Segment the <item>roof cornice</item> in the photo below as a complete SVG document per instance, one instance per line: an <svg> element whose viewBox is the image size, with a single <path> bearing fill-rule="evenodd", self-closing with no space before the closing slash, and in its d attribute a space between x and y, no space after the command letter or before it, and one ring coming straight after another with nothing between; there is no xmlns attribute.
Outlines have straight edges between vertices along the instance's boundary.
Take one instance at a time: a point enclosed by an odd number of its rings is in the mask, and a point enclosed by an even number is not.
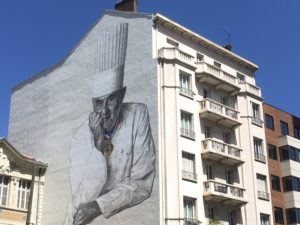
<svg viewBox="0 0 300 225"><path fill-rule="evenodd" d="M229 59L234 63L246 68L252 72L254 72L258 69L258 65L255 64L241 57L234 53L215 43L194 32L162 15L158 13L153 16L153 20L154 24L159 24L173 31L174 32L178 33L191 40L216 52L216 53L221 55Z"/></svg>

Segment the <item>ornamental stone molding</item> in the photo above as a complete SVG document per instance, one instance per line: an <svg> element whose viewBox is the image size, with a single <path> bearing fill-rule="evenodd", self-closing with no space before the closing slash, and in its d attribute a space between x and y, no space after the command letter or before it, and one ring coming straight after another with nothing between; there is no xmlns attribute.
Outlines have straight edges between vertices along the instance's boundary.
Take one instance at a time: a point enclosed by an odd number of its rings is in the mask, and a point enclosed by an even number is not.
<svg viewBox="0 0 300 225"><path fill-rule="evenodd" d="M7 155L4 154L3 148L0 147L0 173L5 174L9 174L11 172L10 163L9 159L8 159Z"/></svg>

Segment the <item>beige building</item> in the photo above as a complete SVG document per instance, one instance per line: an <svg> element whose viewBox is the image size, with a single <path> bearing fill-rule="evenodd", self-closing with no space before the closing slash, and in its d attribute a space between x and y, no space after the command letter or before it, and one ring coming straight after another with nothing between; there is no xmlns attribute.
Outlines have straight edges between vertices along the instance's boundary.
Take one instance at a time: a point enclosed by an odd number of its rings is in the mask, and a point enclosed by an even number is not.
<svg viewBox="0 0 300 225"><path fill-rule="evenodd" d="M41 224L44 178L44 174L47 167L47 164L37 161L29 156L25 156L16 149L5 139L1 137L0 142L0 225L14 225L37 224Z"/></svg>

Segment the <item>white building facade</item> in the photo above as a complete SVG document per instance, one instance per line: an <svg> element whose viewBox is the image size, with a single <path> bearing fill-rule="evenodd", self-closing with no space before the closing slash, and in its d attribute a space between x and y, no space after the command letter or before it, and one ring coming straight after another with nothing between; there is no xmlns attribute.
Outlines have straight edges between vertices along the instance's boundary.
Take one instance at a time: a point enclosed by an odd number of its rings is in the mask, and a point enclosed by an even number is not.
<svg viewBox="0 0 300 225"><path fill-rule="evenodd" d="M163 190L162 213L166 224L182 224L181 219L186 224L197 224L200 220L201 224L272 224L268 170L266 159L264 126L262 114L262 100L260 88L256 86L254 72L258 69L256 65L244 59L172 21L160 15L155 15L154 20L154 54L158 59L158 65L160 109L160 127L162 182Z"/></svg>

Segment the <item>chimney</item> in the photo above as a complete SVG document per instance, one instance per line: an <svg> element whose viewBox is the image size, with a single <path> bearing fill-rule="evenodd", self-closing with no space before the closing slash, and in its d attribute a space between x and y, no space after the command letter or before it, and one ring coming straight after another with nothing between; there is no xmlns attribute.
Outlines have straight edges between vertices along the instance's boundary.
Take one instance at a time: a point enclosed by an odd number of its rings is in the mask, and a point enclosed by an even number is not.
<svg viewBox="0 0 300 225"><path fill-rule="evenodd" d="M137 0L122 0L118 1L115 5L115 10L124 11L136 12L137 10Z"/></svg>
<svg viewBox="0 0 300 225"><path fill-rule="evenodd" d="M229 51L233 50L232 49L232 45L228 44L224 45L223 47Z"/></svg>

